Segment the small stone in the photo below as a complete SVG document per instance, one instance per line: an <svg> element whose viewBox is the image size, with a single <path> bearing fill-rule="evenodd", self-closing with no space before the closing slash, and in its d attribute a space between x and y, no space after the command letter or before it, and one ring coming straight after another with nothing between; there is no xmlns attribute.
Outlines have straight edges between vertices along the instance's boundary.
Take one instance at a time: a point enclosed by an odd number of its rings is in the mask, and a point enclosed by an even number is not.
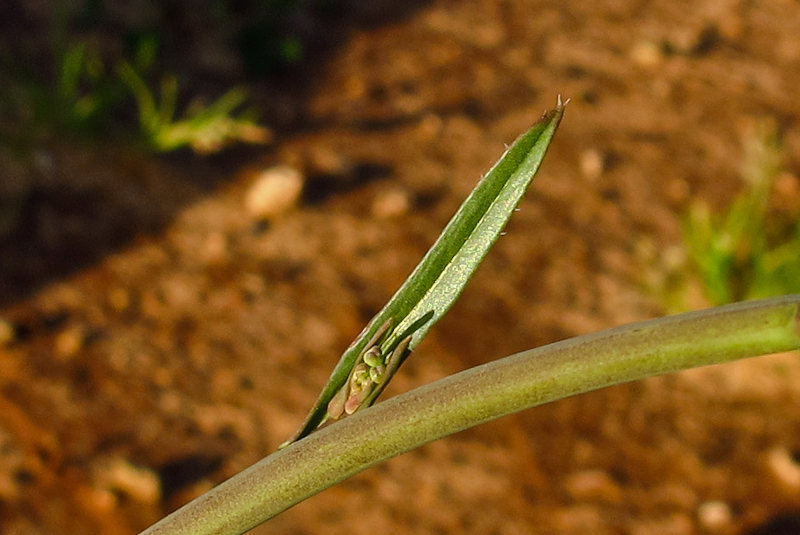
<svg viewBox="0 0 800 535"><path fill-rule="evenodd" d="M320 146L315 146L306 154L306 170L311 175L320 175L328 177L342 177L352 175L355 167L352 161L345 155L331 148Z"/></svg>
<svg viewBox="0 0 800 535"><path fill-rule="evenodd" d="M288 211L298 202L303 186L303 177L297 169L283 165L279 165L261 172L246 194L245 205L249 215L259 219L272 219Z"/></svg>
<svg viewBox="0 0 800 535"><path fill-rule="evenodd" d="M661 47L659 44L652 41L638 41L629 54L634 63L643 67L651 67L659 65L664 60L664 55Z"/></svg>
<svg viewBox="0 0 800 535"><path fill-rule="evenodd" d="M724 501L715 500L706 502L700 505L697 512L698 519L701 526L708 531L720 531L730 525L732 521L732 512L730 506Z"/></svg>
<svg viewBox="0 0 800 535"><path fill-rule="evenodd" d="M566 479L565 484L567 491L573 499L580 501L598 501L608 503L619 503L622 498L622 494L621 490L615 481L606 473L600 470L585 470L571 475Z"/></svg>
<svg viewBox="0 0 800 535"><path fill-rule="evenodd" d="M768 455L767 464L773 476L779 482L788 490L795 492L800 489L800 466L793 458L789 451L783 448L774 448Z"/></svg>
<svg viewBox="0 0 800 535"><path fill-rule="evenodd" d="M417 127L417 131L421 138L426 141L431 141L441 134L443 126L443 121L440 116L431 113L426 115L420 122Z"/></svg>
<svg viewBox="0 0 800 535"><path fill-rule="evenodd" d="M685 55L691 55L696 56L705 55L719 44L721 37L719 29L713 25L707 25L705 26L683 26L678 30L674 32L669 40L669 44L675 52Z"/></svg>
<svg viewBox="0 0 800 535"><path fill-rule="evenodd" d="M582 152L580 159L580 170L584 177L590 180L595 180L601 176L605 169L606 165L606 156L598 150L594 149L589 149Z"/></svg>
<svg viewBox="0 0 800 535"><path fill-rule="evenodd" d="M404 191L400 189L392 189L380 192L373 201L371 210L374 217L378 219L388 219L400 216L406 214L410 207L410 202L408 194Z"/></svg>
<svg viewBox="0 0 800 535"><path fill-rule="evenodd" d="M55 341L55 347L57 355L64 359L74 356L83 348L86 337L84 329L80 327L71 327L58 334Z"/></svg>
<svg viewBox="0 0 800 535"><path fill-rule="evenodd" d="M156 503L161 497L160 481L157 474L147 468L134 465L124 458L114 457L100 462L95 468L96 489L100 491L121 493L138 502L147 504Z"/></svg>

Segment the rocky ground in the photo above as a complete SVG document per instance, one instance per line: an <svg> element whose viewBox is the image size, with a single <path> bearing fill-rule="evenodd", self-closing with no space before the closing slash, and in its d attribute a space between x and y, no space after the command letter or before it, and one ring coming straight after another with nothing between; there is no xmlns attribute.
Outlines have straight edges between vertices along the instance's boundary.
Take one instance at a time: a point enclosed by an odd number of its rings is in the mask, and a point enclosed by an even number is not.
<svg viewBox="0 0 800 535"><path fill-rule="evenodd" d="M146 157L130 148L49 140L23 157L7 150L1 156L5 200L0 216L0 534L135 534L171 510L274 450L299 424L343 349L402 282L472 186L509 143L562 95L573 100L540 175L499 243L450 315L436 327L389 388L390 395L482 362L555 340L665 313L659 290L681 255L680 218L694 198L723 208L739 189L743 142L762 118L777 121L785 148L787 173L777 200L797 202L800 146L800 6L794 1L628 1L439 0L409 4L385 1L340 19L336 41L289 76L254 89L276 136L272 146L231 150L218 157ZM773 518L800 510L800 365L795 355L782 355L623 385L528 411L450 437L378 466L286 512L253 533L564 534L741 535ZM270 208L260 204L258 183L278 165L289 178L276 186L286 201Z"/></svg>

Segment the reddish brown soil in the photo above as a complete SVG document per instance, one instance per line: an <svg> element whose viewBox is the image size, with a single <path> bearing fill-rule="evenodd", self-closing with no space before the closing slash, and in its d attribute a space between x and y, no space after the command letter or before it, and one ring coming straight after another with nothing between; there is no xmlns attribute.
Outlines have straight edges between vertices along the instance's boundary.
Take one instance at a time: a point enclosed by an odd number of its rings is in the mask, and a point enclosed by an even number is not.
<svg viewBox="0 0 800 535"><path fill-rule="evenodd" d="M218 158L148 158L117 147L84 148L62 140L38 147L30 157L2 154L3 194L24 201L1 205L0 316L15 332L0 345L0 534L129 535L274 450L299 424L341 351L401 283L472 186L509 143L561 95L573 99L541 173L512 223L451 314L435 328L390 388L390 395L485 361L566 337L663 314L659 299L647 289L658 283L680 243L679 217L695 197L721 207L738 191L743 139L757 118L776 118L782 130L791 187L800 169L800 5L794 0L755 1L547 2L528 0L434 1L353 29L322 59L308 62L298 79L263 89L263 104L275 118L277 143L256 152L236 150ZM800 509L800 364L794 354L626 384L528 411L428 445L359 475L266 523L255 533L564 534L738 534L781 513ZM278 163L294 166L306 175L305 195L297 207L265 226L246 212L243 199L258 170Z"/></svg>

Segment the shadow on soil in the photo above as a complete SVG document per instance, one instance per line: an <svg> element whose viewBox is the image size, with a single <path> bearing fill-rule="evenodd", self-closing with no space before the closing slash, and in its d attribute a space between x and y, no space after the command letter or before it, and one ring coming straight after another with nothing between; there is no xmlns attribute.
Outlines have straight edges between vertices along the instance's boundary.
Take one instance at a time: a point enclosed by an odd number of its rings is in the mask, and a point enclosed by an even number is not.
<svg viewBox="0 0 800 535"><path fill-rule="evenodd" d="M156 158L127 147L79 144L62 135L51 141L35 144L21 156L0 157L0 307L23 300L43 286L97 263L107 256L138 239L144 240L161 232L181 209L216 190L238 170L257 159L263 160L270 148L234 147L219 155L202 158L185 152ZM259 81L253 96L262 110L263 123L272 128L278 141L310 127L304 112L306 98L314 89L315 74L356 29L390 24L411 15L431 1L382 0L368 3L342 2L320 14L304 12L291 20L307 42L302 62L294 67L282 69ZM35 37L46 43L53 30L47 21L32 20L20 11L11 18L29 30L4 32L0 45L5 51L30 50ZM222 80L193 70L193 65L185 65L197 87L217 93L243 82L239 79ZM276 94L295 111L287 116L271 104ZM322 202L331 192L307 193L312 202ZM175 42L191 43L193 37L184 35ZM175 57L192 57L173 50L168 54ZM179 27L162 28L166 32L179 32Z"/></svg>

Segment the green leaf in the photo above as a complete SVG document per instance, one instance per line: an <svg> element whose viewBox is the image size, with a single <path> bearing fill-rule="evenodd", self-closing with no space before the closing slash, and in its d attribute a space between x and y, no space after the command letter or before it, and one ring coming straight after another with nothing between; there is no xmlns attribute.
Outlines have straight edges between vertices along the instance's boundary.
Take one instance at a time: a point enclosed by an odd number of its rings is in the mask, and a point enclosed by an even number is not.
<svg viewBox="0 0 800 535"><path fill-rule="evenodd" d="M326 420L328 403L344 387L363 352L370 349L367 345L387 322L391 322L391 331L380 344L381 354L388 355L409 335L408 353L415 348L431 328L452 306L506 225L538 169L563 115L565 104L559 99L556 109L546 112L530 130L518 138L476 186L413 272L386 305L371 321L344 353L303 425L283 447L309 434ZM382 388L392 377L385 377L381 384ZM373 396L367 405L375 401Z"/></svg>

